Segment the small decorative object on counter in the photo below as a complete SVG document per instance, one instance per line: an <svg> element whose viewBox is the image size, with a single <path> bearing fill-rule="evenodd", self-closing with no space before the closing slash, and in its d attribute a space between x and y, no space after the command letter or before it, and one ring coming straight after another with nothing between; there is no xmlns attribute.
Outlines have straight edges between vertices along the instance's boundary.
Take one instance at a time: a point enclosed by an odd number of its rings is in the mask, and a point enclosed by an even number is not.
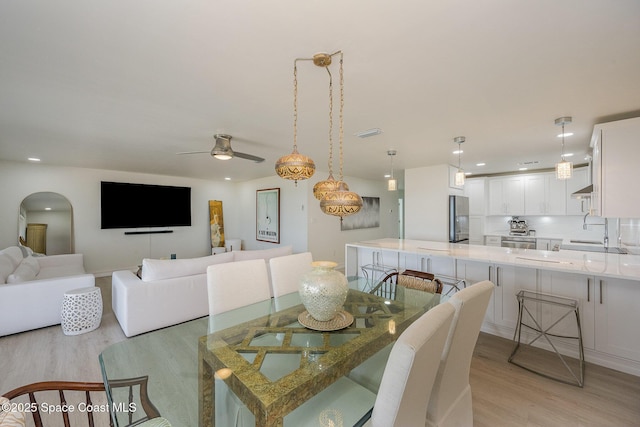
<svg viewBox="0 0 640 427"><path fill-rule="evenodd" d="M315 320L323 322L330 321L341 311L347 296L348 290L348 283L346 277L340 272L335 270L337 263L329 261L317 261L312 263L312 270L304 275L301 279L299 286L299 291L302 302L308 312Z"/></svg>

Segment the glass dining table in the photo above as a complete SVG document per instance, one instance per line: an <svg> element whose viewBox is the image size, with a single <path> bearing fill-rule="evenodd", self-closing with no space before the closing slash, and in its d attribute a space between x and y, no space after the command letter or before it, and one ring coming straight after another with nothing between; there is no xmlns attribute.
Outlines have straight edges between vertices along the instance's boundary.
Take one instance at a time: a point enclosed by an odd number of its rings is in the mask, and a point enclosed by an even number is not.
<svg viewBox="0 0 640 427"><path fill-rule="evenodd" d="M123 426L143 417L142 413L132 413L128 408L141 411L142 405L137 395L108 386L112 382L121 379L148 376L148 397L163 417L176 426L225 426L228 421L223 407L216 410L221 392L228 392L243 409L250 412L259 426L282 426L284 417L289 413L394 341L414 321L429 309L441 302L441 295L401 292L392 301L358 290L364 279L352 278L344 310L354 318L349 326L336 330L309 329L298 322L298 316L305 310L297 293L287 295L134 337L108 347L99 356L100 363L115 426Z"/></svg>

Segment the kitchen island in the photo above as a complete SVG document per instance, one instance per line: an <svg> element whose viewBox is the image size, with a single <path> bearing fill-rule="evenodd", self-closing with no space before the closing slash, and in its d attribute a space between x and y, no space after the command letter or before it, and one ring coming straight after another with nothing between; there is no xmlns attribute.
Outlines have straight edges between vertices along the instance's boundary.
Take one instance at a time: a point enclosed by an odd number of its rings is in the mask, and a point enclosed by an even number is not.
<svg viewBox="0 0 640 427"><path fill-rule="evenodd" d="M453 278L469 285L487 279L495 283L496 287L482 327L484 332L512 339L517 322L518 310L516 295L522 289L578 299L586 361L640 376L640 336L636 329L640 322L640 255L586 252L569 250L547 251L400 239L379 239L346 244L345 273L350 276L362 276L364 271L379 271L413 269ZM562 342L560 351L575 358L578 353L576 344ZM565 319L558 327L560 331L575 330L575 320ZM541 322L554 317L540 308L539 314ZM370 275L372 281L380 278Z"/></svg>

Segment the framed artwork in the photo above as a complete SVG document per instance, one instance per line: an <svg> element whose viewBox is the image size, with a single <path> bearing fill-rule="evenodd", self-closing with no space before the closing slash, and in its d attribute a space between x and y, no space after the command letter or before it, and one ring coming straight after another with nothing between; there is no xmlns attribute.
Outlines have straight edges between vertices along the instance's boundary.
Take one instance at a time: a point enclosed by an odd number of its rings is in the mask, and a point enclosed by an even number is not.
<svg viewBox="0 0 640 427"><path fill-rule="evenodd" d="M380 197L370 197L362 196L363 205L360 211L356 214L344 217L341 223L341 231L369 228L375 228L380 226Z"/></svg>
<svg viewBox="0 0 640 427"><path fill-rule="evenodd" d="M225 246L224 233L223 210L222 207L222 201L210 200L209 202L210 222L210 226L211 246L212 248Z"/></svg>
<svg viewBox="0 0 640 427"><path fill-rule="evenodd" d="M280 217L279 213L280 209L280 188L271 188L271 189L256 190L256 240L280 244Z"/></svg>

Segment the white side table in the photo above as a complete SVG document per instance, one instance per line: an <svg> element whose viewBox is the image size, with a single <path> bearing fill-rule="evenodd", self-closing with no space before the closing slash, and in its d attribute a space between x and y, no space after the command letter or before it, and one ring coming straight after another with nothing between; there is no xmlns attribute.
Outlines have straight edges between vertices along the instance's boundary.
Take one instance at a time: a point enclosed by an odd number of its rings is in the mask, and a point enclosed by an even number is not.
<svg viewBox="0 0 640 427"><path fill-rule="evenodd" d="M100 288L95 286L72 290L64 293L61 316L61 326L65 335L77 335L95 330L99 327L101 321L103 306Z"/></svg>

